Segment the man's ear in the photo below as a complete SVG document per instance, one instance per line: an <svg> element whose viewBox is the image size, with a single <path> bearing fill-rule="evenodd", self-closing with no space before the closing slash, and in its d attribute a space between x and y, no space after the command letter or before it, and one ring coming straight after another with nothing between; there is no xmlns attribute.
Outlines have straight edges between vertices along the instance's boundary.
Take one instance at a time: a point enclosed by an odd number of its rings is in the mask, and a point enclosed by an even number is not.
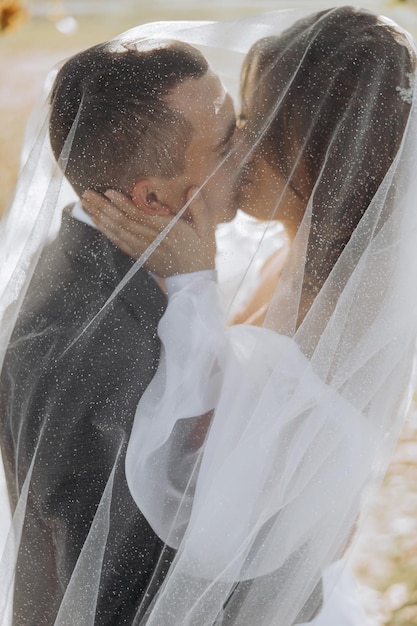
<svg viewBox="0 0 417 626"><path fill-rule="evenodd" d="M131 196L134 203L140 210L147 214L154 215L171 215L171 208L161 200L160 194L161 196L160 190L156 184L149 178L142 178L135 182L132 191Z"/></svg>

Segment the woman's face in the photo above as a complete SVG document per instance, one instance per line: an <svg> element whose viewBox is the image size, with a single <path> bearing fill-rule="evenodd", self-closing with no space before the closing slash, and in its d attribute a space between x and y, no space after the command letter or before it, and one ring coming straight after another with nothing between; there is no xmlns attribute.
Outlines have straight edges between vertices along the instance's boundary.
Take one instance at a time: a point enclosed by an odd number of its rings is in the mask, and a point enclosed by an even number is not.
<svg viewBox="0 0 417 626"><path fill-rule="evenodd" d="M290 238L294 237L304 214L305 208L305 203L293 189L279 168L275 163L277 159L271 159L270 154L260 145L249 155L238 176L235 188L235 202L237 207L256 218L263 220L273 219L282 222ZM240 142L242 146L242 157L249 152L252 145L265 123L265 117L270 106L264 104L270 102L270 85L259 79L261 70L258 66L256 55L244 68L241 81L241 113L240 136ZM281 147L277 146L276 149L284 149L285 141ZM298 173L302 168L298 167ZM276 148L272 146L270 150Z"/></svg>
<svg viewBox="0 0 417 626"><path fill-rule="evenodd" d="M280 171L270 163L264 155L258 150L251 159L243 166L237 181L235 192L235 201L238 208L256 218L263 220L273 219L282 222L290 238L294 237L304 214L305 206L303 200L293 191Z"/></svg>

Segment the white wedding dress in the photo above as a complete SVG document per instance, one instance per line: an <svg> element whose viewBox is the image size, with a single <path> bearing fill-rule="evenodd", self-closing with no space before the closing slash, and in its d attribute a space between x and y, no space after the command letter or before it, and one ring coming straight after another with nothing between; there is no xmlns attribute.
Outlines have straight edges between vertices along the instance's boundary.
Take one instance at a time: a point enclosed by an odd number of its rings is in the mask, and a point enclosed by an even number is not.
<svg viewBox="0 0 417 626"><path fill-rule="evenodd" d="M299 536L320 520L331 516L335 498L329 497L332 489L343 489L344 481L357 484L356 500L346 500L344 515L349 518L358 510L366 463L360 464L371 444L372 430L365 435L361 417L356 410L328 388L316 377L292 340L265 329L242 325L226 328L221 286L217 286L216 271L177 276L166 280L170 303L158 327L164 350L158 371L139 404L135 423L129 444L126 465L128 482L132 495L154 529L169 544L179 548L185 532L187 545L184 568L197 570L200 576L213 578L225 576L232 580L244 566L247 553L243 548L249 529L262 535L259 512L269 498L270 508L285 518L285 507L293 525L294 535L287 531L288 553L283 557L280 540L256 546L258 557L245 574L245 579L270 573L282 563L295 547ZM366 626L367 618L356 596L355 581L345 561L338 561L326 568L323 574L323 609L309 624L317 626ZM239 262L255 248L258 237L254 226L252 235L244 217L240 215L241 224L222 226L218 244L218 269L220 275L229 277L226 288L233 294L231 275L239 278L238 268L233 271L230 250L240 250ZM204 414L216 407L202 459L198 459L200 452L198 435L199 423L191 418ZM296 423L303 409L289 403L294 387L300 385L304 387L300 397L310 418L303 423ZM308 451L317 458L316 476L302 474L303 458ZM322 456L332 439L337 463L322 464ZM291 505L295 490L305 494L301 500L304 510L297 511ZM276 231L272 243L264 248L266 255L283 244ZM195 426L195 438L189 433L192 422ZM363 443L362 456L358 448L358 439ZM269 391L265 392L265 380L269 379ZM241 560L234 557L234 550L241 554ZM251 285L257 284L255 273Z"/></svg>
<svg viewBox="0 0 417 626"><path fill-rule="evenodd" d="M279 221L269 230L262 241L262 247L256 256L255 268L250 265L251 258L258 246L262 226L256 220L239 211L236 217L232 222L220 225L216 232L217 248L216 264L220 297L230 318L251 296L251 290L255 289L258 282L261 269L271 254L279 254L282 261L287 249L287 244L283 229ZM368 617L363 608L358 593L358 582L351 570L348 557L329 566L323 573L323 606L316 618L309 622L307 626L368 626ZM251 267L250 280L245 279L246 290L239 289L239 284L243 277L242 268Z"/></svg>

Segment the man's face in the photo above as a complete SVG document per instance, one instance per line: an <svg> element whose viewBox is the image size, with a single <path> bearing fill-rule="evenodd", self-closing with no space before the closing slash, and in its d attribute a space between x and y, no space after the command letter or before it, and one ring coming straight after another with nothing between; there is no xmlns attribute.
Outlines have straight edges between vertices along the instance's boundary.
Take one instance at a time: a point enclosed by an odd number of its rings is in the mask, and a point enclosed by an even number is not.
<svg viewBox="0 0 417 626"><path fill-rule="evenodd" d="M234 108L230 95L226 93L218 77L210 70L200 79L189 79L176 86L171 92L167 100L170 107L181 112L194 129L192 139L186 150L185 157L185 167L183 173L174 180L178 196L176 200L178 205L184 202L186 192L191 186L201 187L205 200L217 223L232 220L236 212L232 202L232 191L236 169L232 154L225 160L233 145L236 124Z"/></svg>

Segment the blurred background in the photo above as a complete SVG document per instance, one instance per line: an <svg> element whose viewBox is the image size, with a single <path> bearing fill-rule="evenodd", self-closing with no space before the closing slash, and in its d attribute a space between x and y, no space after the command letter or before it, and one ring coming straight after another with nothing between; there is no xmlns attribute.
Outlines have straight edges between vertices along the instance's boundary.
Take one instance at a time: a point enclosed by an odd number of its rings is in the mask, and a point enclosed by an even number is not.
<svg viewBox="0 0 417 626"><path fill-rule="evenodd" d="M81 49L110 38L121 32L139 24L157 20L185 19L212 20L233 18L276 9L300 7L318 9L350 3L335 0L327 2L287 0L73 0L0 0L0 214L4 211L10 199L17 176L19 157L27 117L40 92L43 80L53 65ZM363 530L352 548L351 563L361 583L360 592L369 615L369 626L417 626L417 412L414 403L384 482L363 524ZM417 0L360 0L355 3L388 16L417 37Z"/></svg>

